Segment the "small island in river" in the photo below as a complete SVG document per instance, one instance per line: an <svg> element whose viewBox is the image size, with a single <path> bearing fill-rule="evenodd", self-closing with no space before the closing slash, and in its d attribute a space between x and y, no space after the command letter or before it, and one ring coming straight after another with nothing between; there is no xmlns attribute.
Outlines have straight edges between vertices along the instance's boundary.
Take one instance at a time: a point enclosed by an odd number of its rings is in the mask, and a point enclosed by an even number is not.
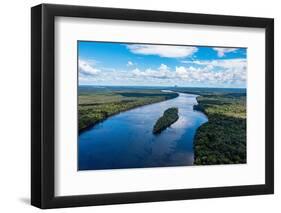
<svg viewBox="0 0 281 213"><path fill-rule="evenodd" d="M174 107L173 107L164 111L163 116L160 117L155 124L153 128L153 134L158 134L160 133L168 127L170 126L177 121L179 117L178 114L178 108Z"/></svg>

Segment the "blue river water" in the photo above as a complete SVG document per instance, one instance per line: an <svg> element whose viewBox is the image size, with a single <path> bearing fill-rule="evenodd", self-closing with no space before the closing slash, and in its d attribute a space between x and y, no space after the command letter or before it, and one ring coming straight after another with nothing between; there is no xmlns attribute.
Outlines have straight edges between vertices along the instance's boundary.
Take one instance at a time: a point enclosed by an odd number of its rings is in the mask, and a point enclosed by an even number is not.
<svg viewBox="0 0 281 213"><path fill-rule="evenodd" d="M89 129L83 132L79 135L78 146L78 170L118 169L125 168L140 168L155 167L178 166L184 166L193 165L194 152L193 151L193 141L197 128L209 120L203 113L193 110L193 105L197 104L196 95L180 93L178 97L173 99L149 105L144 106L121 113L111 117ZM158 135L154 135L152 132L153 127L158 118L162 115L165 110L171 107L178 107L179 111L179 119L167 129L163 131Z"/></svg>

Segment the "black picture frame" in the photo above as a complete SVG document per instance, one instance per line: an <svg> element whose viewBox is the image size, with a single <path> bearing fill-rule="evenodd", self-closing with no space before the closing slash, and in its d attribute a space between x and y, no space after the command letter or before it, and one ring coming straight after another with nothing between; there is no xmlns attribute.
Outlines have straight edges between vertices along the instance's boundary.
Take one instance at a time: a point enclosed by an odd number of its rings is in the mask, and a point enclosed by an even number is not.
<svg viewBox="0 0 281 213"><path fill-rule="evenodd" d="M31 8L31 204L42 209L50 208L71 207L97 205L129 203L162 201L203 198L215 198L220 197L270 194L274 193L274 20L270 18L264 18L233 16L155 11L107 8L97 7L74 6L46 4L42 4ZM54 62L55 58L54 49L54 21L57 16L70 17L93 18L108 19L155 22L209 25L246 27L255 28L264 28L266 33L265 64L266 115L265 154L265 184L258 185L232 186L207 188L152 191L121 193L65 196L56 197L54 194L55 184L54 155L55 107Z"/></svg>

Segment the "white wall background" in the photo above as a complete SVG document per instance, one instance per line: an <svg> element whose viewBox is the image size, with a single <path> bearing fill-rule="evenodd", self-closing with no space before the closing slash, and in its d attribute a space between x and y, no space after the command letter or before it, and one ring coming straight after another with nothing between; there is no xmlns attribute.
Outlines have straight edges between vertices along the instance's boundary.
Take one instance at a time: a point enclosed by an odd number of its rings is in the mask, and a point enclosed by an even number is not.
<svg viewBox="0 0 281 213"><path fill-rule="evenodd" d="M0 161L0 212L39 212L40 210L29 205L30 189L30 7L43 2L35 0L23 1L22 0L1 1L0 17L1 28L0 37L1 71L0 83L1 107L0 114L1 136ZM275 107L275 182L275 195L256 196L212 199L135 204L118 205L50 210L52 212L124 212L186 212L236 212L277 212L281 207L281 147L279 143L281 139L281 98L280 94L281 88L281 76L280 71L281 65L278 59L281 54L280 38L281 34L281 17L279 1L275 0L253 1L237 0L233 1L217 0L208 1L198 0L194 1L182 0L173 0L169 1L159 0L150 1L140 0L121 0L117 1L111 0L63 0L51 1L45 0L44 3L75 4L94 6L117 7L141 9L164 10L188 12L218 14L252 16L269 17L275 18Z"/></svg>

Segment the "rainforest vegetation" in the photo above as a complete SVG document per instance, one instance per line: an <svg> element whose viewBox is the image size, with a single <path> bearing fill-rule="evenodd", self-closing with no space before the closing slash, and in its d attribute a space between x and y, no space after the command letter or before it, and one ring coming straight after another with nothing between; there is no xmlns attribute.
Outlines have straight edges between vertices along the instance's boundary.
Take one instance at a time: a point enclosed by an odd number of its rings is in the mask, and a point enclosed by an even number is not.
<svg viewBox="0 0 281 213"><path fill-rule="evenodd" d="M198 105L194 105L194 109L205 113L208 117L208 122L199 127L195 136L194 143L194 164L199 165L229 164L246 163L246 93L236 93L204 93L197 97Z"/></svg>
<svg viewBox="0 0 281 213"><path fill-rule="evenodd" d="M178 108L173 107L164 111L163 116L160 117L155 124L153 128L153 132L154 134L158 134L160 133L168 127L172 125L173 123L177 121L179 117L178 114Z"/></svg>
<svg viewBox="0 0 281 213"><path fill-rule="evenodd" d="M167 92L163 92L158 89L144 89L146 90L140 88L130 89L115 87L108 87L104 88L83 86L79 88L79 104L78 108L79 120L79 132L80 132L102 121L111 116L121 112L145 105L163 101L173 98L177 97L179 95L177 93Z"/></svg>

